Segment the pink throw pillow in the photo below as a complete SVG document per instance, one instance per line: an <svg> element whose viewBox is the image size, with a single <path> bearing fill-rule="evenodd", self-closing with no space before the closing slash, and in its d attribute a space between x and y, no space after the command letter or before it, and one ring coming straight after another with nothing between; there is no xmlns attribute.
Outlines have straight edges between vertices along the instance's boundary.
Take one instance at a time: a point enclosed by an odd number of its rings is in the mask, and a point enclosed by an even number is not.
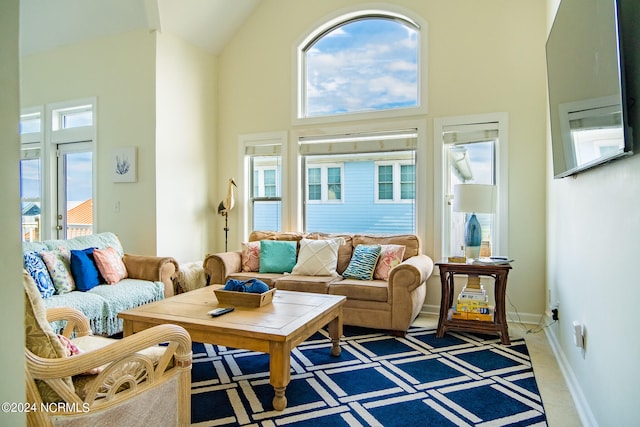
<svg viewBox="0 0 640 427"><path fill-rule="evenodd" d="M93 252L95 263L102 276L108 284L114 284L123 279L128 277L128 273L120 255L116 249L112 247L101 250L96 248Z"/></svg>
<svg viewBox="0 0 640 427"><path fill-rule="evenodd" d="M69 357L81 354L85 352L78 348L71 340L66 337L62 335L58 334L57 336L65 351L66 356ZM95 375L101 373L104 367L100 367L93 368L88 371L83 373L82 375Z"/></svg>
<svg viewBox="0 0 640 427"><path fill-rule="evenodd" d="M251 242L241 243L241 254L242 272L258 272L260 264L260 241L255 241Z"/></svg>
<svg viewBox="0 0 640 427"><path fill-rule="evenodd" d="M388 280L390 271L393 268L402 262L406 247L403 245L381 245L381 252L374 273L374 279L384 280Z"/></svg>

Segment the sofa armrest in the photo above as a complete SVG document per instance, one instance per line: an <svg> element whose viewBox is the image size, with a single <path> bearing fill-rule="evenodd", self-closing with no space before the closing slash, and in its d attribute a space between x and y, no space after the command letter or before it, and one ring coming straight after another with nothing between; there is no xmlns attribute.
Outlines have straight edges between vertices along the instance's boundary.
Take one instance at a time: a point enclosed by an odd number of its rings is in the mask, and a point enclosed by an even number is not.
<svg viewBox="0 0 640 427"><path fill-rule="evenodd" d="M123 259L128 274L130 278L143 280L164 282L164 297L169 297L175 294L174 289L173 280L179 268L177 261L171 257L163 257L135 255L125 253Z"/></svg>
<svg viewBox="0 0 640 427"><path fill-rule="evenodd" d="M397 285L406 289L406 292L410 292L425 282L431 275L434 268L434 264L432 259L426 255L420 254L409 258L404 261L391 270L389 278L389 286L391 293Z"/></svg>
<svg viewBox="0 0 640 427"><path fill-rule="evenodd" d="M236 251L213 254L207 254L203 262L203 268L207 277L207 284L224 284L229 274L240 272L242 266L241 257L241 250Z"/></svg>

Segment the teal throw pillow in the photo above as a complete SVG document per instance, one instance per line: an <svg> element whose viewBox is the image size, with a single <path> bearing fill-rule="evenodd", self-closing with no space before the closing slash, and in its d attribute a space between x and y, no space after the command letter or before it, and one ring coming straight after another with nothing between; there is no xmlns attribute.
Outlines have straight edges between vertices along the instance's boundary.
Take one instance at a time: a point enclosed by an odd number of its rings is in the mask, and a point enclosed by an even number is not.
<svg viewBox="0 0 640 427"><path fill-rule="evenodd" d="M376 265L381 252L381 245L357 245L347 268L342 275L344 278L348 278L362 280L372 280Z"/></svg>
<svg viewBox="0 0 640 427"><path fill-rule="evenodd" d="M262 240L260 243L260 262L259 273L280 273L291 272L296 263L296 256L297 242L293 241Z"/></svg>

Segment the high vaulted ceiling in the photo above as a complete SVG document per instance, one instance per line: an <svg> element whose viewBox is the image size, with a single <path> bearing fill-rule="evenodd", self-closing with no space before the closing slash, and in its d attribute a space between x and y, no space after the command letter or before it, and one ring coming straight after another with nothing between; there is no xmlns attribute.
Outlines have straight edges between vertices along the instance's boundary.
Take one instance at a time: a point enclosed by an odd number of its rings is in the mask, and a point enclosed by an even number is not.
<svg viewBox="0 0 640 427"><path fill-rule="evenodd" d="M172 33L213 54L217 54L258 4L260 0L20 0L20 47L22 56L48 50L59 46L144 28Z"/></svg>

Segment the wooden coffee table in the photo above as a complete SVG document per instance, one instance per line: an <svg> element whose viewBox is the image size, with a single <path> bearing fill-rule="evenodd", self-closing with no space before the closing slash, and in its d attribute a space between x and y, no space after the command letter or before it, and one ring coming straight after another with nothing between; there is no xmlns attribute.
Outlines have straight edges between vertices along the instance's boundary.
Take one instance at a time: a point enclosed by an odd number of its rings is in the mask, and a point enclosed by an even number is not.
<svg viewBox="0 0 640 427"><path fill-rule="evenodd" d="M273 407L277 410L285 410L287 403L285 390L290 380L290 354L292 349L326 325L332 341L331 355L340 356L339 340L343 332L342 307L346 300L345 296L276 290L272 303L256 308L235 307L234 311L215 318L210 317L207 312L220 306L212 289L221 287L215 285L202 288L122 312L118 316L124 320L124 337L156 325L169 323L182 326L189 332L193 341L220 345L268 353L270 357L270 382L274 389Z"/></svg>

